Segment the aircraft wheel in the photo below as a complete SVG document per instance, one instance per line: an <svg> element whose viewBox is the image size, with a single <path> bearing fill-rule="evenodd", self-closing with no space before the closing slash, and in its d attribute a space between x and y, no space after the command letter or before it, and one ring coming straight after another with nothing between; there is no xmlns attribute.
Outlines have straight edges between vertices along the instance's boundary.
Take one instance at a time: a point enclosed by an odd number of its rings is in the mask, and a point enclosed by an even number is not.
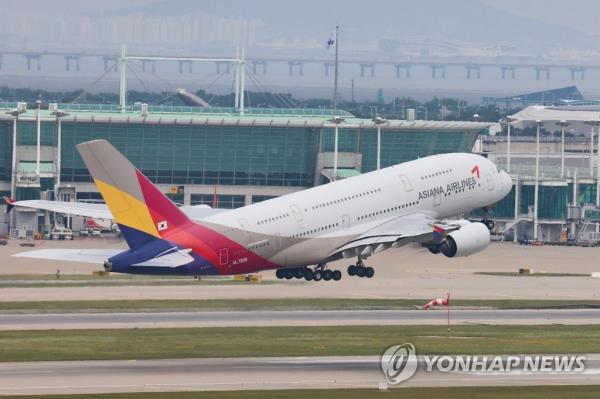
<svg viewBox="0 0 600 399"><path fill-rule="evenodd" d="M331 270L327 270L327 269L323 271L323 278L325 281L329 281L333 278L333 274Z"/></svg>
<svg viewBox="0 0 600 399"><path fill-rule="evenodd" d="M349 276L354 276L356 275L357 267L354 265L349 265L347 269L347 272Z"/></svg>
<svg viewBox="0 0 600 399"><path fill-rule="evenodd" d="M314 272L310 269L307 268L304 273L304 279L307 281L312 281L314 278Z"/></svg>
<svg viewBox="0 0 600 399"><path fill-rule="evenodd" d="M323 277L322 271L318 270L316 272L315 270L313 277L314 281L320 281Z"/></svg>
<svg viewBox="0 0 600 399"><path fill-rule="evenodd" d="M356 276L361 277L361 278L364 277L366 272L365 267L357 267L356 274Z"/></svg>
<svg viewBox="0 0 600 399"><path fill-rule="evenodd" d="M374 275L374 269L371 267L366 267L365 270L365 277L370 278L372 278Z"/></svg>
<svg viewBox="0 0 600 399"><path fill-rule="evenodd" d="M295 274L293 269L289 269L285 271L285 279L289 280L295 277Z"/></svg>
<svg viewBox="0 0 600 399"><path fill-rule="evenodd" d="M485 219L481 221L488 229L488 230L492 231L493 230L495 226L495 222L493 220L489 219Z"/></svg>
<svg viewBox="0 0 600 399"><path fill-rule="evenodd" d="M338 270L336 270L332 272L332 277L334 281L340 281L342 277L342 273Z"/></svg>
<svg viewBox="0 0 600 399"><path fill-rule="evenodd" d="M294 277L297 279L302 279L304 276L304 269L302 268L296 268L294 271Z"/></svg>
<svg viewBox="0 0 600 399"><path fill-rule="evenodd" d="M277 269L276 272L276 276L278 279L282 279L285 278L285 273L284 269Z"/></svg>

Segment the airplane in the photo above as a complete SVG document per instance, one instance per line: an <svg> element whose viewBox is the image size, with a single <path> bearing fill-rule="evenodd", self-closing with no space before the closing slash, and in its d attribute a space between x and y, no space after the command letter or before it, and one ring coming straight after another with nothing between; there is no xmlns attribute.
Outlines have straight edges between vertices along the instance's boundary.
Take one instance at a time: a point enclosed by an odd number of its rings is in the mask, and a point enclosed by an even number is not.
<svg viewBox="0 0 600 399"><path fill-rule="evenodd" d="M341 280L342 271L329 269L328 264L339 259L355 259L347 269L348 276L372 278L375 268L364 264L366 259L384 250L415 243L428 249L431 253L454 257L467 256L484 250L489 244L493 221L486 217L480 222L472 222L455 216L480 208L486 210L511 192L512 182L510 176L485 157L469 153L454 153L429 156L232 210L218 210L207 207L178 207L106 140L92 140L76 146L106 204L94 204L41 201L9 201L10 207L23 206L84 216L115 220L128 246L127 250L92 250L44 249L22 253L14 256L103 264L106 271L122 273L157 275L239 275L274 269L279 279L304 279L308 281Z"/></svg>

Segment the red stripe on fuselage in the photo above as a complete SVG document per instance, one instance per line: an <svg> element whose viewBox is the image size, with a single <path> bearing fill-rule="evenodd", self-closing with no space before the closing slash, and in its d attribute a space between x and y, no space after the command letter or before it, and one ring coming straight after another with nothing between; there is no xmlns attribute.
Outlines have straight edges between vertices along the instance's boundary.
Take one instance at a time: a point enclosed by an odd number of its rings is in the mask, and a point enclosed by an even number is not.
<svg viewBox="0 0 600 399"><path fill-rule="evenodd" d="M249 273L261 270L277 268L279 266L257 255L238 243L215 231L192 221L184 214L140 172L136 171L145 201L155 226L160 226L164 229L159 229L159 234L162 239L169 241L183 249L191 248L194 253L208 261L219 270L221 274L236 274ZM227 256L222 256L221 251L227 249Z"/></svg>

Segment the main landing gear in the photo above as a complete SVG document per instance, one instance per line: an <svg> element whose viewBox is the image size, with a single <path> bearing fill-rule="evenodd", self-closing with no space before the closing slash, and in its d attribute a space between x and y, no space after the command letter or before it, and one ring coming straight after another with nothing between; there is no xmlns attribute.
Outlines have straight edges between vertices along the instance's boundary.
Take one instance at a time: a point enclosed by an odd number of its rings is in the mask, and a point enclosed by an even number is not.
<svg viewBox="0 0 600 399"><path fill-rule="evenodd" d="M351 276L371 278L374 276L374 270L372 267L364 266L364 265L361 259L359 259L356 265L349 265L347 271L349 276Z"/></svg>
<svg viewBox="0 0 600 399"><path fill-rule="evenodd" d="M318 265L313 268L305 267L276 269L276 275L278 279L285 279L289 280L294 279L304 279L307 281L331 281L329 280L338 281L342 279L342 273L338 270L334 270L326 269L324 265Z"/></svg>

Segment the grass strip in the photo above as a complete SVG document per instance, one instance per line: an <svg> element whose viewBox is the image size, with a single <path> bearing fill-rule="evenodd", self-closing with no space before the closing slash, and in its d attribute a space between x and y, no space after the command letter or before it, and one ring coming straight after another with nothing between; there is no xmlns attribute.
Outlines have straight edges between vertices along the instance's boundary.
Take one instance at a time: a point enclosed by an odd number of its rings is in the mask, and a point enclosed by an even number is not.
<svg viewBox="0 0 600 399"><path fill-rule="evenodd" d="M513 354L600 353L600 325L567 326L563 325L539 326L496 326L481 325L453 326L449 337L445 326L366 326L328 327L324 326L294 327L191 328L68 330L0 331L0 361L91 360L116 359L146 359L210 357L313 356L380 355L388 346L409 342L414 343L420 354Z"/></svg>
<svg viewBox="0 0 600 399"><path fill-rule="evenodd" d="M181 311L221 311L234 310L239 311L256 310L397 310L418 308L429 301L425 299L356 299L334 298L287 298L283 299L243 299L191 300L93 300L71 301L56 301L0 302L0 313L68 313L91 312L138 312ZM600 308L600 301L594 300L452 300L452 306L466 308L519 309L555 309Z"/></svg>
<svg viewBox="0 0 600 399"><path fill-rule="evenodd" d="M312 390L285 390L186 392L150 393L94 394L60 395L26 396L18 396L24 399L38 399L42 398L55 399L161 399L165 398L174 399L277 399L281 398L294 399L312 398L317 399L362 399L366 398L405 399L429 399L433 398L456 399L472 398L485 399L558 399L570 398L585 399L597 399L600 394L600 386L591 385L587 386L562 386L499 387L453 387L431 388L402 388L380 391L373 389L334 389Z"/></svg>

